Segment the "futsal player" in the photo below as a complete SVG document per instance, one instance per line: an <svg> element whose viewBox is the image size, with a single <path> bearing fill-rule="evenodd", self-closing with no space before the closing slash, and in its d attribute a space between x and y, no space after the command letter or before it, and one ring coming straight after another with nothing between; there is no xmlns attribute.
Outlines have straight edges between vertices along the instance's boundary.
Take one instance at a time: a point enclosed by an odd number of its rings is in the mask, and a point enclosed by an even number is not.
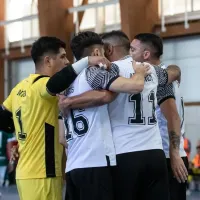
<svg viewBox="0 0 200 200"><path fill-rule="evenodd" d="M169 95L164 102L159 102L160 105L156 109L160 131L162 139L162 143L167 161L169 179L170 191L170 200L186 200L187 177L188 161L184 147L184 140L183 135L185 131L184 114L184 107L183 98L180 91L180 85L177 80L171 85L167 86L162 90L168 91ZM168 67L162 63L160 58L163 53L163 44L162 39L158 36L154 34L150 33L142 33L135 36L131 44L130 52L133 58L137 61L143 62L147 62L153 65L166 69ZM170 90L173 90L174 95L170 95Z"/></svg>

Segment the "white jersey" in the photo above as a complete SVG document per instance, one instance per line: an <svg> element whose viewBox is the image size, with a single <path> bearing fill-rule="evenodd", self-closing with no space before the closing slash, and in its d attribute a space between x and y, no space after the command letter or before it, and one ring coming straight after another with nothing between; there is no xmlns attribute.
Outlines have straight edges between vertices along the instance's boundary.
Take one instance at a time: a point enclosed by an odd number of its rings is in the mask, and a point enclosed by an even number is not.
<svg viewBox="0 0 200 200"><path fill-rule="evenodd" d="M161 87L166 85L168 80L168 76L167 71L159 67L155 67L151 66L152 73L145 78L145 84L143 92L135 95L126 94L122 93L118 94L118 96L113 102L109 104L109 112L111 123L114 143L116 151L116 154L138 151L148 150L155 149L162 149L162 141L159 130L155 114L155 110L157 103L157 97L160 101L160 99L165 98L165 94L160 93L159 90L157 92L157 86ZM118 68L120 77L121 76L126 78L130 78L134 73L132 65L132 58L129 56L121 60L113 63L113 68ZM93 89L109 89L110 84L105 84L101 74L97 68L94 74L94 71L92 76L90 76L89 81ZM91 67L89 71L92 71Z"/></svg>
<svg viewBox="0 0 200 200"><path fill-rule="evenodd" d="M110 121L108 111L108 105L78 110L71 110L69 115L65 120L65 124L67 131L66 139L68 143L67 158L66 172L79 168L102 167L110 165L116 165L116 155L114 146L112 136ZM91 71L86 69L80 74L66 92L66 96L70 97L81 94L92 89L87 80L86 74L89 78L92 75ZM106 72L108 76L102 76L105 83L105 88L113 80L118 77L118 72L111 75Z"/></svg>
<svg viewBox="0 0 200 200"><path fill-rule="evenodd" d="M141 93L137 94L127 94L121 93L113 102L109 104L109 111L112 129L114 141L115 146L117 154L154 149L162 149L162 142L156 118L155 114L155 110L157 103L157 99L156 97L158 84L165 84L167 80L164 76L158 80L158 76L155 68L151 65L151 71L152 73L148 76L146 78L144 89ZM120 75L126 78L130 78L134 73L132 65L132 57L126 57L125 59L114 62L119 67Z"/></svg>
<svg viewBox="0 0 200 200"><path fill-rule="evenodd" d="M184 140L183 135L185 132L184 112L184 107L183 98L181 95L180 89L179 87L179 83L176 81L177 82L173 82L173 92L175 96L177 109L181 120L181 133L180 148L179 152L181 157L185 157L186 155L185 151L184 150ZM166 119L162 113L159 106L157 106L156 111L158 119L158 122L162 139L163 148L166 156L167 158L171 157L169 155L169 138L167 125L167 121ZM164 69L166 69L166 65L162 65L160 66ZM170 91L169 90L168 88L171 86L166 86L166 91ZM171 97L169 93L169 98Z"/></svg>

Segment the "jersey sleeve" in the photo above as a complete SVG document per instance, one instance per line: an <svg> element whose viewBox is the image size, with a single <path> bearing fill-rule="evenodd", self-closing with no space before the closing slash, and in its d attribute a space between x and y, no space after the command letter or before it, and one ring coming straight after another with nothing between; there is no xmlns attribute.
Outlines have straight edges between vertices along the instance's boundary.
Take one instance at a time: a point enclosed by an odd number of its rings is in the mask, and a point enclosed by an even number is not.
<svg viewBox="0 0 200 200"><path fill-rule="evenodd" d="M110 85L119 77L119 67L115 64L113 63L111 66L110 70L108 71L102 68L94 66L95 67L90 67L86 69L86 78L88 83L91 87L92 89L96 90L105 89L109 89Z"/></svg>
<svg viewBox="0 0 200 200"><path fill-rule="evenodd" d="M49 77L44 77L42 78L35 83L33 84L37 84L36 89L40 92L38 93L42 96L41 97L46 99L55 98L55 96L50 94L47 89L46 85L49 79Z"/></svg>
<svg viewBox="0 0 200 200"><path fill-rule="evenodd" d="M12 112L12 97L13 89L10 94L7 98L3 103L3 107L7 110L11 112Z"/></svg>
<svg viewBox="0 0 200 200"><path fill-rule="evenodd" d="M154 68L156 72L158 79L158 86L165 86L168 82L168 74L166 70L161 68L162 67L156 66L154 66Z"/></svg>
<svg viewBox="0 0 200 200"><path fill-rule="evenodd" d="M173 85L172 83L163 87L159 86L158 85L157 93L157 97L158 105L160 105L166 100L170 98L174 98L175 100L175 97L173 89Z"/></svg>

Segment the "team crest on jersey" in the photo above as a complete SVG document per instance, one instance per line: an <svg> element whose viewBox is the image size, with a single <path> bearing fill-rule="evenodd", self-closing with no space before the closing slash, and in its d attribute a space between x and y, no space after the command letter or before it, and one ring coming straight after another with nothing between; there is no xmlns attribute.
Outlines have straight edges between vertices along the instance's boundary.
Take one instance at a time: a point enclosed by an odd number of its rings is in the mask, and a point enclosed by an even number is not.
<svg viewBox="0 0 200 200"><path fill-rule="evenodd" d="M69 87L69 88L65 90L64 95L67 96L73 93L74 91L74 87Z"/></svg>

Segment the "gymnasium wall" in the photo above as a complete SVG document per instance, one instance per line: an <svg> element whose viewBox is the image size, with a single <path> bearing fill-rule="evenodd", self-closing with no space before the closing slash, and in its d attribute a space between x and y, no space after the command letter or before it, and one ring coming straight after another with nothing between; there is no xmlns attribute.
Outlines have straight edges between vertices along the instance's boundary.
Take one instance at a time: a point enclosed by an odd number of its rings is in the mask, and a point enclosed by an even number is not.
<svg viewBox="0 0 200 200"><path fill-rule="evenodd" d="M181 68L182 74L181 90L185 102L200 102L200 91L199 87L200 79L200 36L192 36L188 37L164 40L164 54L162 59L165 64L177 64ZM192 146L192 152L191 157L195 156L196 150L196 144L198 139L200 139L200 106L185 106L185 112L186 132L186 136L191 140Z"/></svg>

